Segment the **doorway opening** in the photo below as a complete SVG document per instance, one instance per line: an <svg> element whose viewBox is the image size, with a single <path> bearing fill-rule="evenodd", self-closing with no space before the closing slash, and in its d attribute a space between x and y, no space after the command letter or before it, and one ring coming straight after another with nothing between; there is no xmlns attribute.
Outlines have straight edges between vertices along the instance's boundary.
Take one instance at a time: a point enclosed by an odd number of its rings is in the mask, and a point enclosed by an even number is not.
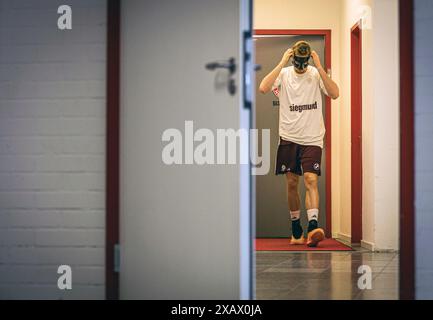
<svg viewBox="0 0 433 320"><path fill-rule="evenodd" d="M254 38L257 64L261 65L261 71L255 76L258 81L265 76L265 73L272 69L281 57L281 53L301 39L309 42L313 50L317 52L325 69L331 71L331 30L254 30ZM287 238L289 234L287 215L282 215L281 212L288 212L286 194L285 179L274 174L274 167L267 175L256 177L256 238ZM322 196L320 201L319 216L319 224L324 228L327 239L332 237L331 190L331 99L323 94L322 100L324 104L323 113L326 131L324 148L322 155L322 172L319 181L319 191ZM271 129L271 146L272 150L278 145L278 134L279 100L273 94L261 95L256 93L256 129ZM300 184L301 209L305 202L305 189L303 183ZM275 163L275 152L271 151L270 163ZM302 216L301 221L305 224L306 217Z"/></svg>

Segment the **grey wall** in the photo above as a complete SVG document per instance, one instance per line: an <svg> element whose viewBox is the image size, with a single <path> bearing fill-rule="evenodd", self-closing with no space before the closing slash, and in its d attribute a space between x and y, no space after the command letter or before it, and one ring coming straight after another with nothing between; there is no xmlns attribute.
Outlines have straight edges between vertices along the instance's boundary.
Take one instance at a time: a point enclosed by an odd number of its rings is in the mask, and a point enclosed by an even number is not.
<svg viewBox="0 0 433 320"><path fill-rule="evenodd" d="M433 93L432 89L433 79L433 40L431 34L433 27L433 0L415 0L415 70L415 192L416 226L415 240L416 244L416 299L433 299L433 252L431 239L433 234L433 168L432 164L433 158Z"/></svg>
<svg viewBox="0 0 433 320"><path fill-rule="evenodd" d="M67 0L73 11L73 30L61 31L57 28L57 8L66 2L53 0L35 1L0 0L0 298L104 298L104 262L105 136L105 79L106 57L106 0ZM57 287L57 266L68 263L72 268L73 286L71 292L60 291Z"/></svg>

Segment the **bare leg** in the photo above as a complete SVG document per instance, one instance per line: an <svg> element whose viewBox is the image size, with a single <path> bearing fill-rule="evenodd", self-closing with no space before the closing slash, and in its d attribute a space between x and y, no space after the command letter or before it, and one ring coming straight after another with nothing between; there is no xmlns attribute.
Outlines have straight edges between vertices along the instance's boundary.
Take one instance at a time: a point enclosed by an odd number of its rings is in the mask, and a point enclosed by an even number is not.
<svg viewBox="0 0 433 320"><path fill-rule="evenodd" d="M310 199L309 192L310 191L306 190L305 203L305 205L307 210L311 208L311 204Z"/></svg>
<svg viewBox="0 0 433 320"><path fill-rule="evenodd" d="M298 176L290 172L286 174L287 188L288 202L289 210L292 211L296 211L300 209L300 199L298 191L298 186L299 176Z"/></svg>
<svg viewBox="0 0 433 320"><path fill-rule="evenodd" d="M299 176L292 173L287 173L286 176L287 186L288 204L290 212L300 210L300 199L298 189ZM300 224L300 219L292 220L292 237L290 243L293 245L300 245L304 244L303 230ZM294 219L291 212L291 219Z"/></svg>
<svg viewBox="0 0 433 320"><path fill-rule="evenodd" d="M318 178L317 174L313 173L306 172L304 175L304 181L307 192L306 195L306 204L307 212L308 214L311 209L313 214L318 211L319 207L319 195L317 183L318 182ZM312 247L316 247L320 241L322 241L325 237L323 229L319 228L315 219L309 221L308 229L307 246Z"/></svg>
<svg viewBox="0 0 433 320"><path fill-rule="evenodd" d="M305 201L306 207L307 210L312 209L318 209L319 207L319 201L318 182L318 178L317 174L308 172L304 173L304 180L306 191L306 197Z"/></svg>

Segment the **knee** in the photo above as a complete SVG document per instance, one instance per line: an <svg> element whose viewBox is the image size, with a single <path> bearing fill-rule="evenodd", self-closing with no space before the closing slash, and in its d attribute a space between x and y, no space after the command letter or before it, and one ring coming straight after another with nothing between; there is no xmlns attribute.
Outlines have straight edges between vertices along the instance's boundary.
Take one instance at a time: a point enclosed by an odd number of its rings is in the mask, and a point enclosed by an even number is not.
<svg viewBox="0 0 433 320"><path fill-rule="evenodd" d="M287 186L290 192L291 191L296 191L298 187L298 179L297 177L289 176L288 174L287 179Z"/></svg>
<svg viewBox="0 0 433 320"><path fill-rule="evenodd" d="M304 176L304 181L306 189L312 189L317 188L318 178L316 174L310 173L305 173Z"/></svg>

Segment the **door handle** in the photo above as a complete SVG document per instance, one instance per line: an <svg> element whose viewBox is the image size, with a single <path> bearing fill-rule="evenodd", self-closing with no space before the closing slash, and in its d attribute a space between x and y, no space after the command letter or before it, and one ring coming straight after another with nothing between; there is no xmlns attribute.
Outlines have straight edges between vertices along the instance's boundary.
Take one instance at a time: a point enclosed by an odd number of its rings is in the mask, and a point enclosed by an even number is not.
<svg viewBox="0 0 433 320"><path fill-rule="evenodd" d="M228 84L228 89L229 93L233 96L236 92L236 88L235 81L231 76L236 72L236 67L235 58L231 57L228 61L222 62L218 62L218 61L207 63L205 66L206 70L213 71L217 69L226 69L229 71L230 77ZM255 64L253 68L255 72L261 70L261 65Z"/></svg>
<svg viewBox="0 0 433 320"><path fill-rule="evenodd" d="M233 57L228 60L229 61L223 62L212 62L205 65L207 66L205 66L207 70L213 71L220 68L224 68L229 70L230 74L231 75L235 73L236 69L235 57L234 59Z"/></svg>
<svg viewBox="0 0 433 320"><path fill-rule="evenodd" d="M231 96L235 95L236 91L236 86L235 81L232 77L232 76L236 71L236 67L235 58L231 57L228 61L221 62L215 61L217 62L211 62L206 64L205 67L208 70L213 71L217 69L228 69L229 72L228 91Z"/></svg>
<svg viewBox="0 0 433 320"><path fill-rule="evenodd" d="M233 74L236 70L236 66L234 58L231 58L227 63L213 62L206 64L205 68L211 71L212 71L219 68L225 68L229 70L230 74ZM258 64L255 64L254 67L254 71L258 71L261 70L262 66Z"/></svg>

